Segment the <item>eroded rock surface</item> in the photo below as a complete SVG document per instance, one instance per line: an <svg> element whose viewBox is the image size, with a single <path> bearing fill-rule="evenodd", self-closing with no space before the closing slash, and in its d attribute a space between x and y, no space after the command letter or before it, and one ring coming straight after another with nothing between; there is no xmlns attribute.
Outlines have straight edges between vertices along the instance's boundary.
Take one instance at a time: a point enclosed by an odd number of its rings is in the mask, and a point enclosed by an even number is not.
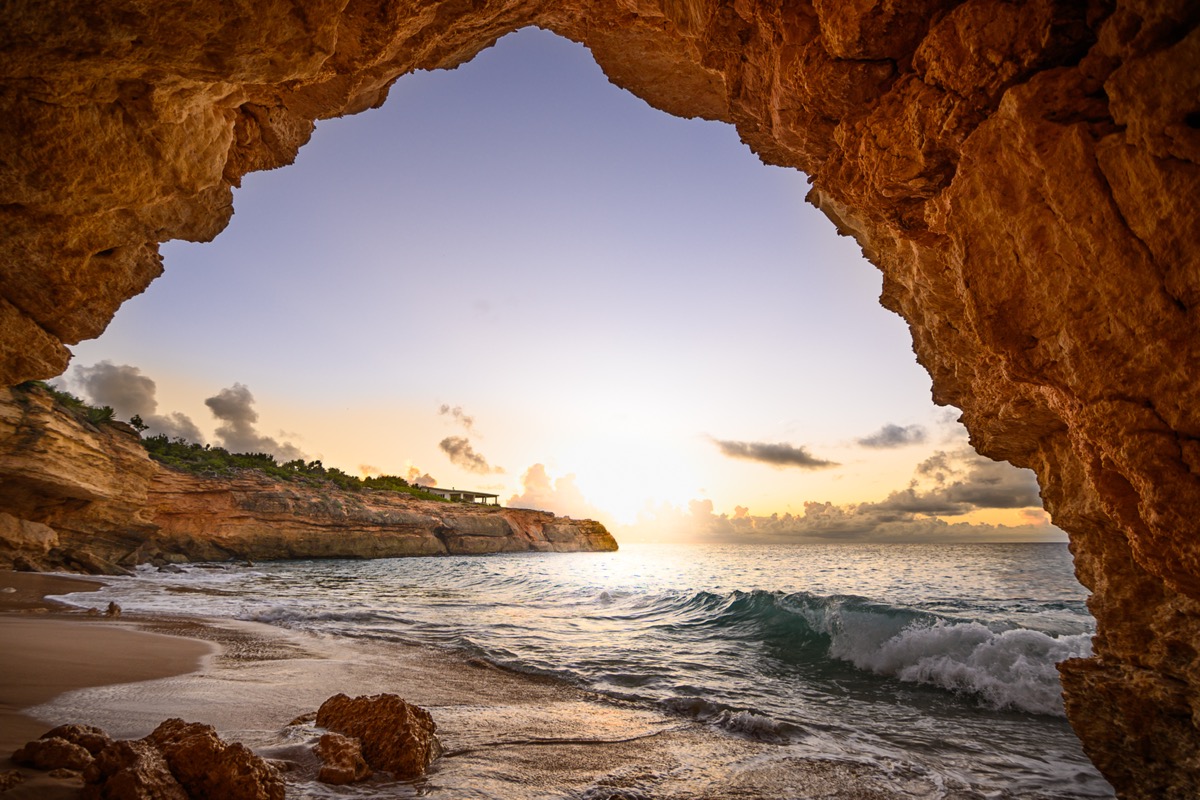
<svg viewBox="0 0 1200 800"><path fill-rule="evenodd" d="M0 152L5 152L0 201L0 376L9 382L57 374L66 366L66 344L98 334L123 300L141 291L162 270L156 244L174 238L206 241L222 229L231 214L231 190L246 172L289 164L318 119L362 111L384 101L390 81L411 70L454 67L514 28L537 24L587 44L611 79L669 113L729 121L766 162L804 169L814 179L810 198L884 272L883 304L906 317L938 402L958 406L980 452L1036 470L1055 523L1067 531L1099 625L1094 658L1063 668L1070 717L1092 757L1125 797L1189 797L1200 795L1200 456L1200 36L1200 7L1190 0L922 0L916 3L722 0L484 0L472 3L309 2L159 3L145 9L110 0L85 4L48 0L13 11L0 31ZM65 504L82 490L51 479L46 485ZM30 548L44 531L24 529Z"/></svg>
<svg viewBox="0 0 1200 800"><path fill-rule="evenodd" d="M433 719L426 710L406 702L395 694L384 694L351 698L342 693L326 699L317 712L316 725L357 740L360 744L363 758L372 769L391 772L397 779L412 779L422 776L430 764L442 751Z"/></svg>
<svg viewBox="0 0 1200 800"><path fill-rule="evenodd" d="M140 739L137 741L117 741L102 751L84 772L85 786L81 796L85 800L189 800L189 796L171 772L161 752L150 743Z"/></svg>
<svg viewBox="0 0 1200 800"><path fill-rule="evenodd" d="M36 566L98 574L119 574L145 561L262 560L297 558L362 558L531 551L616 550L616 542L603 526L593 521L562 519L546 512L427 501L401 493L377 491L352 492L290 483L248 471L235 478L203 478L163 467L149 458L131 429L123 425L93 425L61 409L43 392L0 389L0 566ZM108 615L121 613L114 603Z"/></svg>
<svg viewBox="0 0 1200 800"><path fill-rule="evenodd" d="M284 783L275 770L241 743L228 743L221 740L212 726L200 723L188 723L176 718L165 721L143 740L158 750L175 778L192 798L222 798L228 800L284 800Z"/></svg>
<svg viewBox="0 0 1200 800"><path fill-rule="evenodd" d="M95 727L75 724L59 726L19 749L12 757L17 763L47 771L51 776L68 777L81 773L85 783L81 796L86 800L188 800L192 798L221 798L225 800L284 800L284 784L273 768L243 745L222 741L211 726L172 719L164 722L145 739L133 741L112 741L105 732Z"/></svg>
<svg viewBox="0 0 1200 800"><path fill-rule="evenodd" d="M333 785L343 785L358 782L370 777L372 770L364 758L360 742L356 739L334 733L329 733L321 736L314 750L323 763L318 774L319 781Z"/></svg>
<svg viewBox="0 0 1200 800"><path fill-rule="evenodd" d="M11 789L22 783L27 779L25 774L17 770L0 770L0 793L6 792Z"/></svg>
<svg viewBox="0 0 1200 800"><path fill-rule="evenodd" d="M14 752L12 758L15 763L43 770L63 768L74 770L83 770L93 762L92 754L85 748L59 737L48 735L28 743Z"/></svg>
<svg viewBox="0 0 1200 800"><path fill-rule="evenodd" d="M93 756L98 754L109 745L112 741L105 731L94 726L79 724L66 724L55 728L42 735L40 739L60 738L85 749Z"/></svg>

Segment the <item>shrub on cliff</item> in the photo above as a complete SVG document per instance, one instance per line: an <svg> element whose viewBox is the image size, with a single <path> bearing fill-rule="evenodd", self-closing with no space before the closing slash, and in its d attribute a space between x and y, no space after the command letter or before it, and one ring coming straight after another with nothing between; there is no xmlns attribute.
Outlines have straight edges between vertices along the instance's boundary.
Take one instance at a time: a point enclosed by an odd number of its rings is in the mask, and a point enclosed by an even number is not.
<svg viewBox="0 0 1200 800"><path fill-rule="evenodd" d="M386 475L362 479L350 475L335 467L325 467L320 460L308 461L297 459L280 464L270 453L231 453L223 448L189 442L180 437L170 438L163 434L141 438L143 446L153 458L163 464L176 469L208 477L228 476L242 470L251 470L283 480L318 486L331 486L348 491L374 490L400 492L424 499L442 502L443 498L412 486L402 477Z"/></svg>
<svg viewBox="0 0 1200 800"><path fill-rule="evenodd" d="M50 396L58 407L68 413L77 420L95 425L110 424L116 422L113 409L108 406L99 407L90 405L72 393L57 388L43 381L31 380L13 387L19 394L41 393Z"/></svg>

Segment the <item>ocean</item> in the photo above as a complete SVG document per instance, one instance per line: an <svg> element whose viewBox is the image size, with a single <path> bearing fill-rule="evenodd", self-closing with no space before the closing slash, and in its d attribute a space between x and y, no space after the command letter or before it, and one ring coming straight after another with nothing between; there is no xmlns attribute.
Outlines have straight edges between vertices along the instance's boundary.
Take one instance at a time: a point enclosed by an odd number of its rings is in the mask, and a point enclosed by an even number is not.
<svg viewBox="0 0 1200 800"><path fill-rule="evenodd" d="M66 597L85 607L115 601L127 611L251 620L339 639L399 642L451 649L516 672L553 677L624 704L651 709L728 736L770 743L798 757L884 765L897 793L916 783L940 788L930 796L1082 798L1114 796L1090 762L1064 718L1056 662L1089 653L1094 624L1063 544L844 544L754 545L626 545L617 553L538 554L185 566L175 573L142 566L135 578L117 578L101 592Z"/></svg>

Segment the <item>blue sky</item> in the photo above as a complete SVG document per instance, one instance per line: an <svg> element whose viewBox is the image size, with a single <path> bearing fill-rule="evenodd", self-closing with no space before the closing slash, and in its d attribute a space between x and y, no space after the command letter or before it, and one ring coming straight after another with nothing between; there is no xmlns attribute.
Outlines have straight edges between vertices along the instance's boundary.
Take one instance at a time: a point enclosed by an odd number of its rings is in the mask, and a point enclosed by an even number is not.
<svg viewBox="0 0 1200 800"><path fill-rule="evenodd" d="M236 383L249 388L260 434L352 472L428 473L443 485L486 489L579 516L594 512L612 524L646 523L711 504L710 516L803 515L808 503L877 504L921 477L915 469L938 452L953 454L966 477L973 462L954 412L932 406L928 375L916 364L904 321L879 306L880 274L804 198L808 183L801 172L763 166L728 125L669 117L607 82L585 48L532 28L512 35L457 70L404 76L381 109L320 124L292 167L245 177L229 228L210 244L164 244L166 275L126 304L102 338L74 347L76 365L130 365L154 381L159 412L182 412L215 444L217 422L203 401ZM837 467L731 457L721 442L784 445ZM1002 509L973 508L950 522L1042 525L1042 519L1007 502ZM923 434L879 448L859 443L888 425ZM489 469L464 458L446 439L464 440ZM76 372L67 381L88 393Z"/></svg>

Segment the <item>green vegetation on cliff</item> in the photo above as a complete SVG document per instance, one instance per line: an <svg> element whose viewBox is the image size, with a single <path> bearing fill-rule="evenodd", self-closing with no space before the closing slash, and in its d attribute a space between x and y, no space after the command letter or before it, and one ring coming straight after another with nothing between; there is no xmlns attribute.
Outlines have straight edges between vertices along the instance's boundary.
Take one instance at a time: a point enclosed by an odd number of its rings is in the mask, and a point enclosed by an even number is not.
<svg viewBox="0 0 1200 800"><path fill-rule="evenodd" d="M424 500L447 502L444 498L412 485L404 478L392 475L357 478L335 467L325 467L320 460L308 461L297 459L280 464L270 453L232 453L223 448L189 442L180 437L170 438L165 435L143 436L147 427L136 414L127 424L139 435L142 444L153 459L169 467L205 477L229 477L243 470L252 470L278 479L318 486L332 486L348 491L375 490L405 493ZM41 392L53 398L57 407L78 420L96 425L118 423L119 428L126 425L115 419L112 407L93 407L74 395L41 381L28 381L13 388L23 394Z"/></svg>
<svg viewBox="0 0 1200 800"><path fill-rule="evenodd" d="M357 491L368 489L406 493L422 499L445 502L443 498L414 486L399 476L388 475L360 478L351 475L335 467L325 467L320 460L308 461L297 459L280 464L270 453L231 453L223 448L191 443L179 437L170 440L165 434L141 438L142 444L153 458L167 466L207 477L229 476L240 470L253 470L282 480L315 484L330 484L344 490ZM136 428L140 421L136 416L132 422Z"/></svg>
<svg viewBox="0 0 1200 800"><path fill-rule="evenodd" d="M22 383L12 388L21 393L27 393L40 390L54 399L58 407L65 410L78 420L88 422L95 425L111 423L115 421L114 410L108 406L98 407L90 405L71 393L57 388L43 381L34 380Z"/></svg>

